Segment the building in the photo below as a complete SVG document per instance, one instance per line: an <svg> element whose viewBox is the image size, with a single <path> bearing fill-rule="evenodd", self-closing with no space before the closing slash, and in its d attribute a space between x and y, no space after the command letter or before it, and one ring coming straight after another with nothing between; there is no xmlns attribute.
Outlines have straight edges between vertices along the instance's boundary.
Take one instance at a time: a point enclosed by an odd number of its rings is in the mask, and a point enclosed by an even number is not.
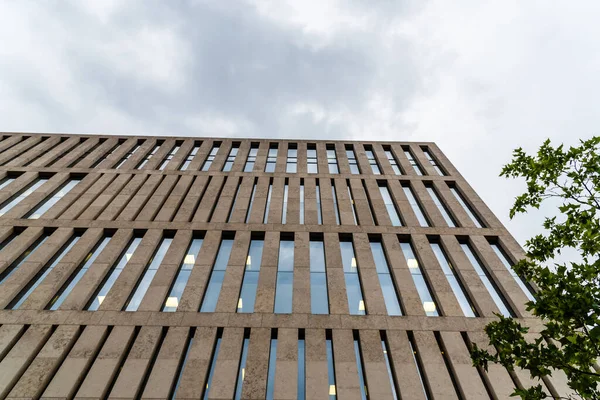
<svg viewBox="0 0 600 400"><path fill-rule="evenodd" d="M309 399L465 399L508 398L515 384L532 384L527 374L491 366L487 373L472 367L467 349L472 343L487 344L482 328L498 312L520 318L535 331L540 325L524 308L533 290L512 272L511 266L524 252L435 144L208 138L131 137L82 135L1 134L0 153L0 398L66 398ZM555 396L566 393L565 376L557 375L542 382Z"/></svg>

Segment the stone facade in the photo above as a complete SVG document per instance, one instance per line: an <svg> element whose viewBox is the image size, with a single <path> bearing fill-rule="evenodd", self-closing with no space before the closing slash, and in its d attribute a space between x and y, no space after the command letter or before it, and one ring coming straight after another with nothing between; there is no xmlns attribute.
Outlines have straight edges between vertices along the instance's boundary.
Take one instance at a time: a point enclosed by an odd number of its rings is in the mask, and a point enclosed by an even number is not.
<svg viewBox="0 0 600 400"><path fill-rule="evenodd" d="M524 255L522 249L434 143L323 141L210 138L132 137L1 133L0 139L0 398L89 399L107 398L180 399L296 399L361 399L469 399L508 398L514 385L531 385L529 375L492 366L487 373L472 367L467 347L472 343L487 344L482 328L503 305L535 333L540 324L525 310L526 293L491 245L501 250L510 264ZM322 242L328 313L312 314L312 242ZM240 312L242 287L250 275L249 246L258 239L263 247L258 277L252 294L253 312ZM280 286L280 242L293 240L292 286ZM371 243L378 243L383 249L392 286L385 292ZM542 382L555 397L569 394L564 376L558 374ZM350 270L342 266L341 242L351 241L355 253ZM278 286L282 297L291 298L291 313L274 313ZM221 275L215 272L225 238L233 241ZM350 294L347 272L357 273L360 291ZM396 296L402 315L388 315L389 299ZM431 244L441 247L450 267L444 269ZM179 294L176 288L185 264L191 270ZM188 259L194 239L203 241L199 253ZM198 311L213 295L214 311ZM316 149L316 173L309 173L308 166ZM419 288L413 273L418 270L426 283ZM479 271L467 255L465 244L480 265ZM362 298L359 308L350 300L357 292ZM465 317L466 301L476 317ZM351 167L352 149L359 173ZM404 253L409 242L415 258ZM422 291L429 291L432 299L425 302ZM170 239L167 251L157 249ZM387 188L390 200L382 194L381 187ZM402 224L394 224L394 211Z"/></svg>

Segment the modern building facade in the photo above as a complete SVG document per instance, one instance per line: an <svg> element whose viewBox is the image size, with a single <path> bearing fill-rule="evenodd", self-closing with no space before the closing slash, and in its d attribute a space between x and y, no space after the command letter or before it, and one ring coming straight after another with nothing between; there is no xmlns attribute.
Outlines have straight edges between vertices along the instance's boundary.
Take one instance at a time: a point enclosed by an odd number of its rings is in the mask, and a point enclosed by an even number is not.
<svg viewBox="0 0 600 400"><path fill-rule="evenodd" d="M534 332L541 327L523 305L535 291L512 272L511 266L524 252L434 143L322 141L206 138L128 137L86 135L0 134L0 398L21 399L133 399L507 399L515 385L531 385L532 381L523 371L510 372L494 365L487 372L472 367L468 350L472 343L488 344L482 329L497 313L517 317ZM555 396L568 394L564 376L558 374L541 382Z"/></svg>

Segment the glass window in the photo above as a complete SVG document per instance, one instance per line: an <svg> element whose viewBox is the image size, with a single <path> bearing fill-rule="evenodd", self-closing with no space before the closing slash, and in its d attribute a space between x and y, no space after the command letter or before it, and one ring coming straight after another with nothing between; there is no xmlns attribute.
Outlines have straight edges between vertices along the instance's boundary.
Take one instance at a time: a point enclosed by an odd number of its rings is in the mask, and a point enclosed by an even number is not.
<svg viewBox="0 0 600 400"><path fill-rule="evenodd" d="M35 192L38 188L48 181L48 179L37 179L31 183L26 187L10 198L4 204L0 210L0 216L4 215L23 200L28 197L31 193Z"/></svg>
<svg viewBox="0 0 600 400"><path fill-rule="evenodd" d="M435 159L427 148L422 148L424 154L432 166L440 176L444 176L446 175L442 169L441 168L436 159Z"/></svg>
<svg viewBox="0 0 600 400"><path fill-rule="evenodd" d="M244 332L244 337L241 357L238 370L236 386L234 397L235 400L240 400L242 395L243 383L245 376L245 371L248 351L250 335L250 331L248 330Z"/></svg>
<svg viewBox="0 0 600 400"><path fill-rule="evenodd" d="M407 241L402 241L400 244L412 278L415 285L423 306L423 308L427 316L439 316L437 304L433 297L426 278L423 274L421 267L413 251L412 245Z"/></svg>
<svg viewBox="0 0 600 400"><path fill-rule="evenodd" d="M366 380L364 373L363 361L361 353L361 349L358 331L354 331L354 349L359 381L361 393L361 400L367 400L367 394L368 392Z"/></svg>
<svg viewBox="0 0 600 400"><path fill-rule="evenodd" d="M287 151L286 172L289 173L296 173L297 171L297 149L295 144L290 144Z"/></svg>
<svg viewBox="0 0 600 400"><path fill-rule="evenodd" d="M416 174L422 177L423 173L423 172L420 166L413 156L411 151L408 148L404 148L404 153Z"/></svg>
<svg viewBox="0 0 600 400"><path fill-rule="evenodd" d="M432 249L443 271L454 294L463 312L466 317L476 317L477 315L474 307L466 292L464 291L462 283L454 268L447 258L446 255L438 243L431 243Z"/></svg>
<svg viewBox="0 0 600 400"><path fill-rule="evenodd" d="M275 168L277 159L278 152L278 148L277 144L271 144L268 152L267 159L265 166L265 172L275 172Z"/></svg>
<svg viewBox="0 0 600 400"><path fill-rule="evenodd" d="M177 391L180 385L182 376L188 361L189 353L194 341L196 329L191 327L185 348L185 353L180 365L177 371L177 378L171 399L175 399L176 398Z"/></svg>
<svg viewBox="0 0 600 400"><path fill-rule="evenodd" d="M143 298L147 291L171 244L173 239L171 238L163 238L158 248L151 259L142 277L137 283L134 293L125 306L123 311L136 311L141 303Z"/></svg>
<svg viewBox="0 0 600 400"><path fill-rule="evenodd" d="M393 399L396 400L398 399L398 390L395 377L395 371L394 371L390 361L389 346L387 342L387 338L385 335L385 331L380 331L381 340L381 344L384 356L385 364L386 362L386 367L391 388L392 389Z"/></svg>
<svg viewBox="0 0 600 400"><path fill-rule="evenodd" d="M456 187L450 187L450 190L469 217L477 228L483 228L484 225L468 204L465 201L463 197Z"/></svg>
<svg viewBox="0 0 600 400"><path fill-rule="evenodd" d="M491 296L494 302L502 314L507 317L514 316L514 315L506 301L492 280L491 280L486 268L481 264L480 260L476 257L471 248L467 243L461 243L461 247L484 285Z"/></svg>
<svg viewBox="0 0 600 400"><path fill-rule="evenodd" d="M164 170L169 162L170 162L179 150L181 145L180 144L176 144L162 161L159 167L159 170Z"/></svg>
<svg viewBox="0 0 600 400"><path fill-rule="evenodd" d="M255 178L251 194L248 208L246 214L245 223L249 223L249 221L251 214L252 209L255 197L257 182L257 178Z"/></svg>
<svg viewBox="0 0 600 400"><path fill-rule="evenodd" d="M423 227L429 227L430 225L421 207L421 206L417 200L411 187L407 183L402 185L405 194L413 211L415 214L419 223Z"/></svg>
<svg viewBox="0 0 600 400"><path fill-rule="evenodd" d="M4 188L10 184L15 181L15 178L11 177L4 177L0 182L0 190L4 189Z"/></svg>
<svg viewBox="0 0 600 400"><path fill-rule="evenodd" d="M371 147L365 147L365 153L372 170L373 174L378 175L382 174L381 173L380 169L374 154Z"/></svg>
<svg viewBox="0 0 600 400"><path fill-rule="evenodd" d="M242 178L239 178L236 187L231 206L229 209L226 221L227 221L227 223L231 222L231 218L237 202L238 198L238 196L242 181Z"/></svg>
<svg viewBox="0 0 600 400"><path fill-rule="evenodd" d="M194 146L190 152L189 152L179 170L184 171L188 169L192 161L197 154L200 148L201 144L201 142L195 142Z"/></svg>
<svg viewBox="0 0 600 400"><path fill-rule="evenodd" d="M393 201L390 193L386 183L380 183L379 186L380 193L382 197L387 211L392 224L392 226L403 226L401 221L400 216Z"/></svg>
<svg viewBox="0 0 600 400"><path fill-rule="evenodd" d="M113 236L105 236L97 245L85 258L83 264L73 271L61 289L56 294L47 306L48 309L53 310L57 310L62 304L73 289L104 249Z"/></svg>
<svg viewBox="0 0 600 400"><path fill-rule="evenodd" d="M282 210L282 214L281 221L282 219L282 224L286 224L287 216L288 196L288 181L286 177L284 188L283 205Z"/></svg>
<svg viewBox="0 0 600 400"><path fill-rule="evenodd" d="M301 179L299 191L299 198L300 196L299 205L299 222L300 224L304 224L305 218L304 220L305 210L305 196L304 185L304 181L305 180Z"/></svg>
<svg viewBox="0 0 600 400"><path fill-rule="evenodd" d="M214 312L215 310L222 285L225 273L230 256L234 240L232 239L222 239L220 245L215 262L213 266L208 285L201 305L200 312Z"/></svg>
<svg viewBox="0 0 600 400"><path fill-rule="evenodd" d="M71 249L77 242L80 239L81 235L77 234L70 238L64 246L54 256L18 294L11 302L8 307L11 309L18 309L22 304L61 260Z"/></svg>
<svg viewBox="0 0 600 400"><path fill-rule="evenodd" d="M402 315L402 312L396 288L390 272L386 256L381 242L370 241L370 245L383 295L388 315Z"/></svg>
<svg viewBox="0 0 600 400"><path fill-rule="evenodd" d="M10 266L0 273L0 285L9 277L25 262L26 262L30 255L36 250L48 239L49 235L44 232L32 245L13 262Z"/></svg>
<svg viewBox="0 0 600 400"><path fill-rule="evenodd" d="M260 240L253 239L250 243L249 250L247 255L242 284L237 306L237 312L242 313L253 313L255 304L260 268L262 259L262 254L264 246L264 240L260 239Z"/></svg>
<svg viewBox="0 0 600 400"><path fill-rule="evenodd" d="M28 219L37 219L43 216L46 211L47 211L74 188L80 181L80 179L72 179L66 182L56 191L49 197L44 200L40 203L32 210L26 214Z"/></svg>
<svg viewBox="0 0 600 400"><path fill-rule="evenodd" d="M340 214L338 204L336 189L335 185L335 181L333 179L331 180L332 196L334 208L334 212L336 219L336 224L340 226Z"/></svg>
<svg viewBox="0 0 600 400"><path fill-rule="evenodd" d="M350 315L366 315L366 306L364 301L357 263L355 256L353 245L351 241L340 241L340 245L346 288L349 311Z"/></svg>
<svg viewBox="0 0 600 400"><path fill-rule="evenodd" d="M424 394L426 399L428 400L431 398L428 393L429 391L426 383L426 379L423 373L422 363L421 362L419 353L417 352L417 348L413 337L412 332L407 332L408 334L409 346L412 354L416 369L420 379L420 383Z"/></svg>
<svg viewBox="0 0 600 400"><path fill-rule="evenodd" d="M292 313L293 288L293 277L294 255L294 240L280 240L277 275L274 310L275 313Z"/></svg>
<svg viewBox="0 0 600 400"><path fill-rule="evenodd" d="M375 219L375 215L370 197L369 193L367 189L366 184L364 180L362 180L362 183L364 195L366 200L367 200L368 208L370 212L371 219L373 224L377 225L377 220Z"/></svg>
<svg viewBox="0 0 600 400"><path fill-rule="evenodd" d="M275 375L276 365L277 343L277 334L276 330L273 332L270 344L269 361L268 368L267 385L266 400L273 400L274 396Z"/></svg>
<svg viewBox="0 0 600 400"><path fill-rule="evenodd" d="M162 143L163 142L156 142L158 143L144 158L138 165L136 168L136 169L140 169L144 167L149 161L152 157L159 149Z"/></svg>
<svg viewBox="0 0 600 400"><path fill-rule="evenodd" d="M212 353L209 372L206 385L204 389L203 400L208 400L209 391L211 386L215 368L219 353L221 343L222 339L222 329L217 329L217 339Z"/></svg>
<svg viewBox="0 0 600 400"><path fill-rule="evenodd" d="M264 224L268 223L268 217L270 208L272 193L273 184L272 181L269 184L266 203L264 214L263 221Z"/></svg>
<svg viewBox="0 0 600 400"><path fill-rule="evenodd" d="M306 371L305 350L305 341L304 330L300 329L298 333L298 367L297 394L297 400L305 400Z"/></svg>
<svg viewBox="0 0 600 400"><path fill-rule="evenodd" d="M96 167L105 160L111 155L120 147L123 142L120 139L117 144L116 144L107 152L106 152L93 163L90 166L90 168L94 168ZM76 165L91 153L94 149L95 151L96 147L92 147L89 152L85 153L74 162L68 165L68 167L72 167Z"/></svg>
<svg viewBox="0 0 600 400"><path fill-rule="evenodd" d="M502 250L498 245L494 243L490 243L492 248L504 266L509 272L523 291L530 301L536 302L536 300L533 294L533 290L525 283L523 279L519 277L513 269L511 263L508 258Z"/></svg>
<svg viewBox="0 0 600 400"><path fill-rule="evenodd" d="M329 398L331 400L337 400L335 371L334 360L333 345L331 337L331 331L326 331L326 355L328 368Z"/></svg>
<svg viewBox="0 0 600 400"><path fill-rule="evenodd" d="M315 186L316 194L316 204L317 210L318 224L321 225L322 223L322 216L321 197L319 181L317 178L316 183L316 188Z"/></svg>
<svg viewBox="0 0 600 400"><path fill-rule="evenodd" d="M119 169L127 160L141 148L141 144L137 144L124 155L114 167L115 169Z"/></svg>
<svg viewBox="0 0 600 400"><path fill-rule="evenodd" d="M332 144L331 146L328 146L326 151L329 173L332 174L339 174L339 170L335 149Z"/></svg>
<svg viewBox="0 0 600 400"><path fill-rule="evenodd" d="M244 168L244 172L252 172L256 161L256 159L258 152L258 143L252 143L247 158Z"/></svg>
<svg viewBox="0 0 600 400"><path fill-rule="evenodd" d="M327 285L325 256L324 249L324 241L310 240L310 282L311 304L311 312L314 314L329 314L328 290Z"/></svg>
<svg viewBox="0 0 600 400"><path fill-rule="evenodd" d="M356 226L358 223L356 209L356 205L353 197L351 188L349 180L346 180L347 190L350 202L352 207L351 207L353 215L354 223Z"/></svg>
<svg viewBox="0 0 600 400"><path fill-rule="evenodd" d="M352 145L346 145L346 154L349 164L351 173L354 174L360 174L360 170L358 164L355 152Z"/></svg>
<svg viewBox="0 0 600 400"><path fill-rule="evenodd" d="M231 171L234 162L239 150L239 143L233 143L222 170L226 172Z"/></svg>
<svg viewBox="0 0 600 400"><path fill-rule="evenodd" d="M208 171L214 160L220 148L220 143L215 143L211 149L211 150L207 157L202 166L201 171Z"/></svg>
<svg viewBox="0 0 600 400"><path fill-rule="evenodd" d="M389 146L385 147L384 146L384 151L389 162L393 170L396 175L402 175L402 172L395 157L392 152L390 147Z"/></svg>
<svg viewBox="0 0 600 400"><path fill-rule="evenodd" d="M108 294L118 277L125 267L139 245L142 239L141 237L135 237L130 243L115 265L111 268L105 281L100 285L100 289L94 295L90 304L88 305L87 310L94 311L98 309Z"/></svg>
<svg viewBox="0 0 600 400"><path fill-rule="evenodd" d="M318 173L318 169L317 152L315 145L308 145L307 150L307 172L310 173Z"/></svg>
<svg viewBox="0 0 600 400"><path fill-rule="evenodd" d="M453 219L445 206L437 194L434 188L431 185L426 187L427 190L430 196L445 220L449 227L457 227Z"/></svg>
<svg viewBox="0 0 600 400"><path fill-rule="evenodd" d="M181 297L186 286L201 249L203 242L203 238L193 238L191 241L180 266L176 278L164 303L162 309L163 312L172 312L176 311L181 300Z"/></svg>

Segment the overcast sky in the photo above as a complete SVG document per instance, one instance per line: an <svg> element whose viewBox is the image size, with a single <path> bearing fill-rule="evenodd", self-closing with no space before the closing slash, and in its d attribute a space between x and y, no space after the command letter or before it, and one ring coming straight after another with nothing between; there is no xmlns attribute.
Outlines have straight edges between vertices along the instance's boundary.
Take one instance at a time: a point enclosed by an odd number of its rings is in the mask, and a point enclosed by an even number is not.
<svg viewBox="0 0 600 400"><path fill-rule="evenodd" d="M600 59L600 1L371 1L285 0L261 1L179 1L89 0L36 2L24 0L0 2L0 131L13 131L195 136L215 136L435 141L521 243L540 229L541 214L508 219L508 210L523 185L497 177L502 165L509 161L513 147L534 150L546 138L569 144L599 133Z"/></svg>

